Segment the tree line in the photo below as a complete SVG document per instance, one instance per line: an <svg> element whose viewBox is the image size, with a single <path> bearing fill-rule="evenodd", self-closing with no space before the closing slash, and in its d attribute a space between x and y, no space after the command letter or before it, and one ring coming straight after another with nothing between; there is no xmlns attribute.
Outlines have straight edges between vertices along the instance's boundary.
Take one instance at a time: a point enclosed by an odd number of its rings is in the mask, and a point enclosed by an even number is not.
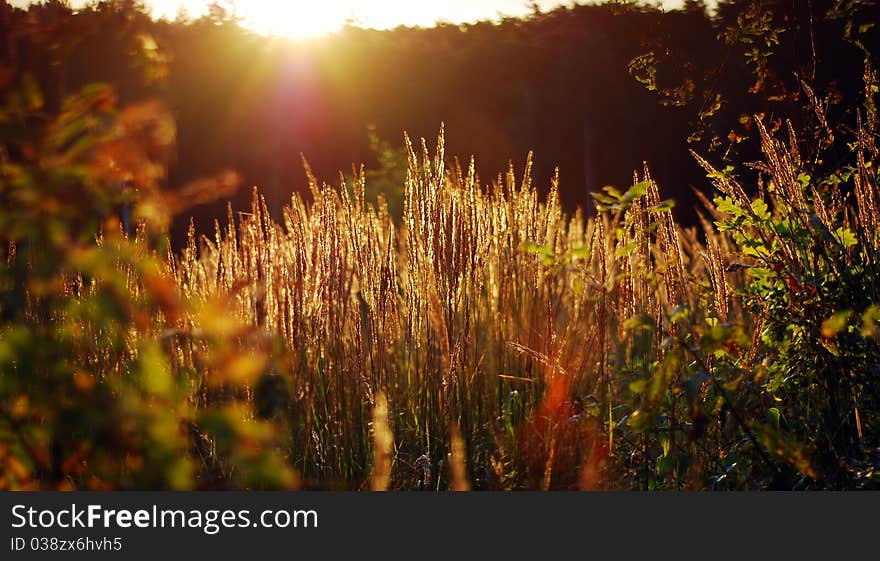
<svg viewBox="0 0 880 561"><path fill-rule="evenodd" d="M591 206L589 194L605 185L626 185L645 161L668 194L680 202L675 215L686 222L694 220L692 189L707 190L707 182L689 149L729 158L754 131L749 116L785 114L784 104L798 104L808 95L800 83L824 84L813 94L827 100L828 114L796 126L822 129L821 119L853 119L834 110L851 106L864 87L858 77L865 54L853 36L853 24L871 42L878 8L863 2L721 1L711 13L702 1L687 1L681 10L666 11L630 2L578 5L492 22L379 31L349 26L323 39L302 43L262 36L242 28L218 3L202 18L154 21L143 4L130 0L102 2L77 10L55 0L22 10L0 1L0 61L9 74L31 72L43 88L49 109L87 82L113 83L121 102L158 96L172 111L177 123L177 149L169 169L169 183L180 184L230 166L245 178L236 204L245 204L252 184L260 187L273 207L279 207L294 190L306 190L303 156L319 179L334 182L354 164L374 168L380 163L367 127L391 146L401 146L404 130L414 138L432 138L445 122L447 151L466 163L471 154L479 154L477 169L485 183L512 164L521 169L530 150L535 150L535 177L545 188L558 166L561 198L567 206ZM220 202L197 210L197 222L204 226L224 211Z"/></svg>

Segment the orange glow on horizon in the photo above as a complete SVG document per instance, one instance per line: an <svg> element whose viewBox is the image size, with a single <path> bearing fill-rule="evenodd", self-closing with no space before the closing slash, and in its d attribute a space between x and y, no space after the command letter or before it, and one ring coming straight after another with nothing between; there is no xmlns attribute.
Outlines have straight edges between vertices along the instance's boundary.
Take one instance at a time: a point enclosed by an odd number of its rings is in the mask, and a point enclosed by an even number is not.
<svg viewBox="0 0 880 561"><path fill-rule="evenodd" d="M359 27L377 29L390 29L400 26L432 27L440 22L456 24L490 20L495 21L505 17L522 17L531 13L533 4L543 11L549 11L561 6L570 6L576 3L590 3L590 0L535 0L531 3L524 0L445 0L441 2L430 2L419 0L219 0L219 5L240 21L243 26L259 34L297 39L311 39L330 34L349 24ZM211 0L143 0L153 17L174 20L181 16L195 20L207 14ZM683 0L658 0L665 9L681 8ZM13 6L22 7L46 0L10 0ZM68 0L71 7L80 8L95 0ZM716 3L711 0L707 3L712 6Z"/></svg>
<svg viewBox="0 0 880 561"><path fill-rule="evenodd" d="M242 19L243 26L263 35L280 36L296 39L307 39L319 37L339 30L346 22L354 18L354 14L346 9L345 3L337 2L312 2L306 10L299 3L286 0L263 0L265 1L246 3L238 7L238 13Z"/></svg>

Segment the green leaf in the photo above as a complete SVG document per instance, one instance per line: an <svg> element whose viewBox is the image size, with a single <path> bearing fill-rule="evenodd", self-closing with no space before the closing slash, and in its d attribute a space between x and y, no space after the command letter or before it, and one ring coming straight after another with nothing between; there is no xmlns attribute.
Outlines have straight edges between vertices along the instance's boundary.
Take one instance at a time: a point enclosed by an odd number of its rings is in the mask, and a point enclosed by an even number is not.
<svg viewBox="0 0 880 561"><path fill-rule="evenodd" d="M687 307L683 305L677 305L669 314L669 320L670 324L674 324L688 316L689 312Z"/></svg>
<svg viewBox="0 0 880 561"><path fill-rule="evenodd" d="M876 339L880 343L880 306L876 305L871 305L866 309L862 315L862 328L861 332L864 337Z"/></svg>
<svg viewBox="0 0 880 561"><path fill-rule="evenodd" d="M744 210L729 197L725 196L726 197L717 197L713 200L716 206L716 210L720 212L729 214L735 217L740 216L744 213Z"/></svg>
<svg viewBox="0 0 880 561"><path fill-rule="evenodd" d="M629 385L630 391L635 394L640 394L645 392L647 388L648 384L648 379L641 379L633 382Z"/></svg>
<svg viewBox="0 0 880 561"><path fill-rule="evenodd" d="M667 212L671 211L671 209L675 207L675 201L672 199L667 199L656 205L648 209L650 213L651 212Z"/></svg>
<svg viewBox="0 0 880 561"><path fill-rule="evenodd" d="M775 407L772 407L767 410L768 419L773 426L778 430L780 423L780 416L781 416L779 408Z"/></svg>
<svg viewBox="0 0 880 561"><path fill-rule="evenodd" d="M797 179L801 185L802 189L806 189L809 185L812 178L809 174L803 172L799 174Z"/></svg>
<svg viewBox="0 0 880 561"><path fill-rule="evenodd" d="M621 195L619 191L614 187L610 185L602 186L602 190L612 197L613 197L614 201L618 201L621 199Z"/></svg>
<svg viewBox="0 0 880 561"><path fill-rule="evenodd" d="M572 260L581 259L585 259L589 256L590 248L587 246L580 246L582 247L573 248L568 251L568 254Z"/></svg>
<svg viewBox="0 0 880 561"><path fill-rule="evenodd" d="M849 318L852 314L852 310L846 310L837 313L824 321L822 325L821 332L823 337L830 338L835 336L846 327Z"/></svg>
<svg viewBox="0 0 880 561"><path fill-rule="evenodd" d="M152 394L160 396L167 396L173 388L173 380L166 357L158 343L152 342L147 344L142 348L139 360L141 381L145 390Z"/></svg>
<svg viewBox="0 0 880 561"><path fill-rule="evenodd" d="M754 267L747 270L746 273L748 276L754 278L758 280L765 280L775 275L774 271L768 268L762 267Z"/></svg>
<svg viewBox="0 0 880 561"><path fill-rule="evenodd" d="M624 330L640 331L653 328L653 322L648 318L644 316L635 315L623 322L622 326Z"/></svg>
<svg viewBox="0 0 880 561"><path fill-rule="evenodd" d="M642 196L646 194L647 190L650 185L650 182L641 182L635 184L626 191L620 199L622 203L626 203L631 202L637 198Z"/></svg>
<svg viewBox="0 0 880 561"><path fill-rule="evenodd" d="M534 242L525 242L521 245L525 251L530 254L535 254L540 256L544 258L555 258L555 255L553 251L549 246L543 245L538 244Z"/></svg>
<svg viewBox="0 0 880 561"><path fill-rule="evenodd" d="M625 246L619 247L615 249L615 257L625 257L631 254L638 246L638 242L631 242Z"/></svg>
<svg viewBox="0 0 880 561"><path fill-rule="evenodd" d="M615 199L601 193L594 192L589 194L597 201L606 205L610 205L616 202Z"/></svg>
<svg viewBox="0 0 880 561"><path fill-rule="evenodd" d="M771 217L767 203L760 199L755 199L752 203L752 209L758 218L763 221L768 221Z"/></svg>
<svg viewBox="0 0 880 561"><path fill-rule="evenodd" d="M724 170L712 172L707 174L707 178L714 179L725 180L733 175L734 167L729 165L724 168Z"/></svg>
<svg viewBox="0 0 880 561"><path fill-rule="evenodd" d="M848 248L858 243L857 239L854 233L849 229L844 227L840 227L835 230L834 237L844 248Z"/></svg>

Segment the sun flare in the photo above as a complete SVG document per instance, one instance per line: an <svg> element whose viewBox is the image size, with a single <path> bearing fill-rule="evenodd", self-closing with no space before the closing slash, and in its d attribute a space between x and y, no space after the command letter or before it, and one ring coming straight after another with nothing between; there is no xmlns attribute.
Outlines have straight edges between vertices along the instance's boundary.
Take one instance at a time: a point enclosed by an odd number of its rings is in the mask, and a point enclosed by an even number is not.
<svg viewBox="0 0 880 561"><path fill-rule="evenodd" d="M348 23L361 27L386 30L401 26L431 27L438 22L458 23L497 19L502 16L524 16L533 9L523 0L445 0L441 2L429 2L422 0L220 0L218 4L239 20L243 26L262 35L300 39L317 38L337 31ZM208 13L211 2L207 0L145 0L154 16L173 20L183 11L187 16L198 18ZM561 4L561 0L536 0L536 4L545 10ZM85 5L90 0L68 0L75 6ZM28 3L37 0L13 0L13 3Z"/></svg>
<svg viewBox="0 0 880 561"><path fill-rule="evenodd" d="M338 30L355 15L350 8L339 2L310 2L306 9L302 3L287 0L262 0L264 1L243 3L239 7L239 14L243 19L243 24L254 31L263 35L282 36L297 39L307 39L322 36Z"/></svg>
<svg viewBox="0 0 880 561"><path fill-rule="evenodd" d="M315 1L289 0L253 0L233 3L235 14L241 18L244 26L260 34L301 39L315 38L340 30L347 22L362 27L378 29L389 29L400 25L432 27L438 20L449 21L470 21L498 16L499 12L488 8L493 6L506 8L508 12L517 13L523 10L518 0L506 0L498 4L476 2L472 0L449 0L441 4L407 0L319 0Z"/></svg>

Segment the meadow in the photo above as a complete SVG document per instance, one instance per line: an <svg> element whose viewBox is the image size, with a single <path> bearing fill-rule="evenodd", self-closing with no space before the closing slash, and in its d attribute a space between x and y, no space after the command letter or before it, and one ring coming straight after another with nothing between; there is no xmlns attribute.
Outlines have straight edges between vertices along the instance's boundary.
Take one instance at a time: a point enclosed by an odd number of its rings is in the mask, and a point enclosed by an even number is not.
<svg viewBox="0 0 880 561"><path fill-rule="evenodd" d="M68 97L58 113L47 117L40 88L28 76L4 86L0 236L6 251L0 279L0 489L294 489L403 490L631 489L641 490L877 489L880 446L880 202L876 71L867 66L857 127L836 135L820 127L815 139L800 137L788 119L750 116L760 158L747 176L693 152L706 174L707 190L695 192L697 225L681 226L647 164L627 187L593 193L593 209L568 209L560 201L558 176L547 186L532 183L531 158L484 182L474 164L446 155L443 128L434 142L407 140L399 211L393 211L363 169L328 185L308 171L308 190L294 193L279 215L254 188L250 208L228 207L228 217L204 233L192 226L182 249L171 244L170 223L197 204L230 196L241 183L233 170L170 190L165 185L167 156L176 139L174 117L157 102L119 106L112 87L91 85ZM848 154L831 174L811 175L805 144ZM806 95L805 112L822 111L819 101Z"/></svg>

